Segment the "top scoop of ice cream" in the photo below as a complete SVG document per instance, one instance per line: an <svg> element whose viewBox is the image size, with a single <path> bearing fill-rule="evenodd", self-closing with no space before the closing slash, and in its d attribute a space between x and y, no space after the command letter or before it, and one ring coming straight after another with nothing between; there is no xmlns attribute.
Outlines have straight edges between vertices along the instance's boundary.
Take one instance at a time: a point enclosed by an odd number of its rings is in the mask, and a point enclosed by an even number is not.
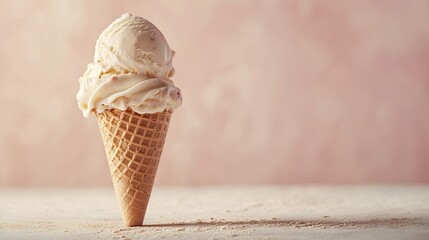
<svg viewBox="0 0 429 240"><path fill-rule="evenodd" d="M139 113L151 113L174 109L181 105L182 100L180 89L176 88L170 78L174 75L174 69L172 65L172 60L174 55L162 33L151 23L143 18L127 13L118 18L103 31L97 41L94 56L94 62L89 64L85 73L80 79L80 89L77 95L78 105L86 117L94 110L99 113L106 109L117 108L124 111L128 107Z"/></svg>
<svg viewBox="0 0 429 240"><path fill-rule="evenodd" d="M112 23L109 27L104 30L97 41L94 58L94 62L100 62L113 67L139 72L146 72L157 77L164 77L173 69L172 64L172 60L174 53L170 48L162 33L150 22L142 18L127 13Z"/></svg>

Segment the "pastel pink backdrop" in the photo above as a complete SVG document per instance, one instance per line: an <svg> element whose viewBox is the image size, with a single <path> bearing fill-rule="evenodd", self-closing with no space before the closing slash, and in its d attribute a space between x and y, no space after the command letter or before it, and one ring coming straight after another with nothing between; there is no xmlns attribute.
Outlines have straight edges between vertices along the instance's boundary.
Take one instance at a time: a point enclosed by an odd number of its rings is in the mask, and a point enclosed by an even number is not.
<svg viewBox="0 0 429 240"><path fill-rule="evenodd" d="M184 105L174 113L156 182L165 185L205 184L366 183L429 183L429 1L409 0L325 1L250 0L182 1L76 1L41 1L0 1L0 26L2 30L0 49L1 80L0 97L0 186L77 186L110 185L110 175L95 118L84 119L75 100L79 77L91 61L97 37L108 24L126 11L145 17L160 28L177 54L173 62L178 74L173 78L184 94Z"/></svg>

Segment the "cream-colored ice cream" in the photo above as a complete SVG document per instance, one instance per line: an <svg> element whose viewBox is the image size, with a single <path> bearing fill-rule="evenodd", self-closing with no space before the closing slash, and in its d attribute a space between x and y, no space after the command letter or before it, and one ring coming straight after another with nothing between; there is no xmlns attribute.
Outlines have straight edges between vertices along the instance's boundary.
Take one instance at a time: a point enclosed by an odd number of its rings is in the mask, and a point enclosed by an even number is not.
<svg viewBox="0 0 429 240"><path fill-rule="evenodd" d="M118 18L103 31L97 41L94 56L94 62L89 64L85 73L79 80L80 88L77 97L79 107L87 118L94 109L98 114L106 109L116 108L122 110L129 108L141 114L160 112L167 110L174 110L182 104L182 96L179 88L175 87L170 77L174 76L174 69L172 65L172 60L174 55L162 33L150 22L140 17L127 13Z"/></svg>

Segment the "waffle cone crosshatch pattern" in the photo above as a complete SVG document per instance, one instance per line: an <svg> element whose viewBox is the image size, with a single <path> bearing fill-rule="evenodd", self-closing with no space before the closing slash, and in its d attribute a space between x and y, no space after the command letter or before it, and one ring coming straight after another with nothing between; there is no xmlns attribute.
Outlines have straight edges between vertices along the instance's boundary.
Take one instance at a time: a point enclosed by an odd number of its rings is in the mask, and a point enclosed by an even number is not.
<svg viewBox="0 0 429 240"><path fill-rule="evenodd" d="M148 114L139 114L130 109L124 111L113 109L97 114L100 132L102 137L117 198L125 224L130 226L141 225L143 221L162 152L171 116L171 111L165 111L160 113Z"/></svg>

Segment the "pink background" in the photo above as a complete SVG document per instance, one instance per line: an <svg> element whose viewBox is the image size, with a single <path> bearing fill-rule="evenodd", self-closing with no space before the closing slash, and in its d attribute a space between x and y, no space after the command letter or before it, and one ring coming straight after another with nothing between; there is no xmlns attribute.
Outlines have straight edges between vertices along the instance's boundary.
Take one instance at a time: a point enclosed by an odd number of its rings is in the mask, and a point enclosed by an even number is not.
<svg viewBox="0 0 429 240"><path fill-rule="evenodd" d="M2 30L0 49L1 82L0 93L0 186L77 186L110 185L110 177L105 155L95 118L84 119L75 100L79 78L92 58L96 38L108 24L126 11L145 17L160 28L177 54L174 63L177 73L174 79L184 94L184 105L174 113L156 182L165 185L205 184L288 183L429 183L429 1L386 0L350 1L277 1L227 0L205 1L75 1L0 1L0 26Z"/></svg>

